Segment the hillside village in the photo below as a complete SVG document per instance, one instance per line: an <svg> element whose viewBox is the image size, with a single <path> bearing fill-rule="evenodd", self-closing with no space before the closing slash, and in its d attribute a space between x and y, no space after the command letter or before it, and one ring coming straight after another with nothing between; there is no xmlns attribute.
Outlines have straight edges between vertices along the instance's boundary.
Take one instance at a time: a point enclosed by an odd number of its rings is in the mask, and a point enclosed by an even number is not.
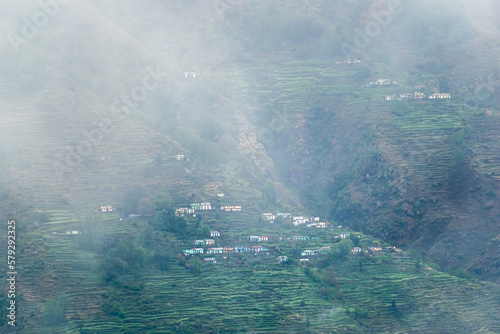
<svg viewBox="0 0 500 334"><path fill-rule="evenodd" d="M435 88L433 94L427 95L421 91L424 86L418 85L414 87L415 91L412 93L402 93L389 95L385 95L385 101L393 101L397 100L399 101L410 100L446 100L451 99L451 93L443 93L439 92ZM390 79L384 78L380 78L366 85L367 88L373 87L396 86L398 85L398 82Z"/></svg>
<svg viewBox="0 0 500 334"><path fill-rule="evenodd" d="M315 257L328 255L333 252L339 252L339 250L331 247L342 240L354 238L359 245L360 234L352 234L347 229L340 226L333 226L327 221L323 221L317 216L294 216L290 213L280 212L276 213L266 212L260 215L267 224L274 224L279 220L281 225L297 231L306 231L310 229L320 229L325 230L325 234L332 235L331 243L312 250L307 247L310 241L317 245L318 236L298 235L287 236L277 235L249 235L237 244L227 244L224 231L212 230L209 235L203 236L199 239L194 239L192 243L195 247L182 249L182 255L187 256L200 256L205 264L215 264L228 259L232 254L247 253L256 256L276 256L276 263L284 263L290 261L295 261L299 264L307 264L313 262ZM200 203L193 203L188 207L175 208L175 215L179 217L195 217L200 212L241 212L241 206L221 206L217 209L212 207L210 201ZM353 246L348 253L355 255L364 253L373 256L384 251L379 242L377 245ZM287 242L300 243L302 250L296 256L289 254L284 255L280 250L280 245ZM393 247L387 246L385 251L400 251Z"/></svg>
<svg viewBox="0 0 500 334"><path fill-rule="evenodd" d="M148 258L148 273L137 280L145 285L130 285L128 292L146 293L170 302L172 306L165 309L165 303L158 303L156 311L174 321L189 314L190 319L201 316L198 310L172 313L173 309L191 308L203 301L203 317L208 317L207 304L218 308L227 307L233 311L245 302L251 306L243 309L246 315L254 304L263 309L268 303L268 296L282 300L285 293L289 301L296 297L297 308L287 307L280 312L280 325L302 323L300 319L290 320L293 315L309 318L328 328L322 319L314 316L323 309L336 304L346 324L356 324L359 317L375 317L382 311L385 318L394 315L394 302L401 314L413 314L407 309L414 304L414 295L429 294L428 290L422 290L411 282L424 282L431 285L437 282L454 283L453 288L448 290L455 296L486 288L479 284L462 281L421 264L397 248L384 244L371 237L324 220L315 215L294 214L287 212L274 213L270 212L259 213L248 210L226 211L226 206L205 202L196 202L179 208L189 208L192 213L171 208L172 215L186 222L192 230L203 213L204 231L186 239L170 233L165 234L152 224L153 218L143 215L126 216L121 214L120 205L111 206L112 211L101 211L99 206L94 209L103 222L102 228L88 232L76 226L74 217L70 213L51 212L51 221L41 227L51 235L37 247L34 243L26 248L25 255L31 257L23 261L43 262L43 257L70 260L76 267L88 253L76 246L83 240L90 240L98 234L106 234L108 243L120 236L151 228L163 243L158 245L168 262L158 262L158 255ZM75 319L82 314L82 302L94 306L97 298L101 310L107 310L108 301L100 299L99 292L90 294L85 289L72 298L68 316ZM77 284L81 284L81 273L87 273L88 269L84 266L70 278ZM406 282L410 282L411 293L394 296L394 289L408 289ZM60 272L55 271L51 273L54 285L59 287ZM371 295L374 284L385 292L380 297ZM31 274L28 279L46 284L45 279ZM443 284L430 292L432 297L440 295ZM136 310L123 303L127 314L135 314ZM85 287L94 288L94 279L82 283ZM103 268L111 267L108 259L102 261ZM247 227L248 219L258 223ZM63 226L67 232L55 233ZM113 285L104 281L105 289ZM134 294L128 297L135 300L138 296ZM31 298L37 293L28 291ZM220 223L215 222L215 217L220 217ZM112 251L108 255L119 256ZM486 305L491 306L485 296ZM256 292L256 287L264 293ZM153 305L145 304L137 308Z"/></svg>
<svg viewBox="0 0 500 334"><path fill-rule="evenodd" d="M401 93L397 94L385 95L385 101L397 101L420 100L447 100L451 99L451 94L449 93L438 92L436 88L432 94L427 95L421 91L424 86L418 85L414 86L415 91L412 93ZM374 87L385 87L398 86L398 81L386 78L378 78L376 81L372 81L365 85L366 88ZM359 64L362 62L356 57L351 57L341 61L335 61L335 65L348 64L352 65L355 64Z"/></svg>
<svg viewBox="0 0 500 334"><path fill-rule="evenodd" d="M359 245L360 234L351 232L342 226L334 226L326 220L322 221L318 216L293 215L288 212L265 212L261 214L262 221L273 226L277 224L287 230L291 229L298 232L315 231L325 230L322 234L311 233L315 236L299 234L289 236L279 235L249 235L237 244L227 244L224 231L214 230L209 231L209 235L200 236L201 238L192 240L193 247L183 247L181 253L185 256L200 256L205 264L215 264L225 260L234 254L250 254L267 257L276 255L276 263L282 263L293 261L303 265L313 263L315 258L325 256L333 252L339 252L339 250L332 247L340 241L348 239L356 241L357 245L352 247L348 252L353 256L364 253L372 257L384 251L379 242L375 245ZM187 219L196 218L198 213L227 213L236 212L241 213L242 205L223 205L216 208L209 202L197 202L185 207L175 208L174 213L176 217L183 217ZM299 243L301 249L296 255L290 254L283 255L280 249L283 243ZM315 249L308 248L309 243L317 244L321 235L331 236L329 244L320 245ZM101 205L98 211L105 213L116 213L117 209L110 205ZM74 229L60 234L75 235L88 232ZM385 251L401 251L392 246L386 246ZM129 213L128 218L139 218L144 216ZM56 235L59 233L53 230L52 235ZM119 220L123 221L124 217Z"/></svg>

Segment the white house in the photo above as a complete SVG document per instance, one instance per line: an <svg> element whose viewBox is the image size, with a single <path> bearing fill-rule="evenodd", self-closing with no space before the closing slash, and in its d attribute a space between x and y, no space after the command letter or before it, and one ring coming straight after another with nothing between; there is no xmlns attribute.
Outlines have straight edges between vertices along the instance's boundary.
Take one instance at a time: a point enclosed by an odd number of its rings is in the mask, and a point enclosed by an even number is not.
<svg viewBox="0 0 500 334"><path fill-rule="evenodd" d="M436 93L429 96L429 99L449 99L451 98L451 94L447 93Z"/></svg>
<svg viewBox="0 0 500 334"><path fill-rule="evenodd" d="M309 218L300 216L296 216L298 217L293 217L293 223L295 226L302 225L306 224L306 223L310 222Z"/></svg>
<svg viewBox="0 0 500 334"><path fill-rule="evenodd" d="M310 250L303 250L305 251L301 252L301 256L314 256L315 252L314 254L314 251Z"/></svg>
<svg viewBox="0 0 500 334"><path fill-rule="evenodd" d="M228 212L242 211L242 207L240 206L221 206L220 209L221 210Z"/></svg>
<svg viewBox="0 0 500 334"><path fill-rule="evenodd" d="M273 213L263 213L262 215L264 216L267 221L273 221L277 218L276 217Z"/></svg>
<svg viewBox="0 0 500 334"><path fill-rule="evenodd" d="M111 205L107 205L105 206L101 206L100 209L101 207L101 212L112 212L113 210L112 206Z"/></svg>
<svg viewBox="0 0 500 334"><path fill-rule="evenodd" d="M376 82L377 85L389 85L391 84L391 80L387 79L378 79Z"/></svg>
<svg viewBox="0 0 500 334"><path fill-rule="evenodd" d="M192 203L191 205L191 209L199 211L211 210L211 204L209 202L206 202L202 203Z"/></svg>
<svg viewBox="0 0 500 334"><path fill-rule="evenodd" d="M355 254L363 252L361 251L363 250L359 247L354 247L351 252L351 253Z"/></svg>
<svg viewBox="0 0 500 334"><path fill-rule="evenodd" d="M207 251L208 254L222 254L224 251L225 250L221 247L217 247L219 248L208 248Z"/></svg>

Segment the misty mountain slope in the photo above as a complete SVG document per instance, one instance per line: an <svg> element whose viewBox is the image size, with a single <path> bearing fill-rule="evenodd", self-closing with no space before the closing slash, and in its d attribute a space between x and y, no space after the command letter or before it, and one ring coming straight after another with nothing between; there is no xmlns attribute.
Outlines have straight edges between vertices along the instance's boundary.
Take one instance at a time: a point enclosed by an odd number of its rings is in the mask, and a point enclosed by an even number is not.
<svg viewBox="0 0 500 334"><path fill-rule="evenodd" d="M389 9L387 1L204 1L86 2L74 0L15 52L7 35L0 38L0 50L4 66L0 67L0 198L3 216L15 212L21 228L20 252L20 316L28 331L43 332L236 332L331 332L353 333L412 332L494 333L499 331L497 285L500 273L499 148L500 117L498 100L497 5L491 2L401 2L401 9L383 24L376 14ZM269 256L249 254L216 255L218 264L204 263L202 256L183 255L216 229L222 233L215 246L253 245L248 235L270 235ZM267 224L261 212L290 212L294 215L313 215L329 222L331 229L300 228L285 220ZM2 28L21 33L22 25L15 15L30 16L39 9L34 1L21 11L15 4L2 16ZM429 94L451 92L451 100L385 100L388 96L418 92ZM217 209L181 217L174 216L174 209L205 200ZM327 246L336 250L323 257L318 254L305 261L301 251ZM382 27L361 45L356 37L376 21ZM51 323L57 298L68 298L62 317ZM115 213L95 212L102 204L114 205ZM243 207L241 212L218 210L223 205ZM308 240L289 240L298 235L311 236ZM387 77L391 85L372 84ZM276 256L289 256L289 260L279 264ZM356 245L367 252L350 254ZM419 251L408 253L392 246ZM140 211L143 217L127 217ZM352 233L345 241L340 233ZM367 250L381 245L383 250Z"/></svg>
<svg viewBox="0 0 500 334"><path fill-rule="evenodd" d="M39 99L45 108L54 110L44 121L59 126L64 123L63 133L55 132L54 142L47 141L45 148L52 150L49 160L39 165L45 167L43 174L54 172L65 184L73 178L74 186L57 186L58 192L48 192L52 195L51 203L57 203L57 198L80 196L78 203L88 195L78 190L80 184L90 185L97 184L98 188L105 188L104 184L119 182L120 168L105 168L102 162L111 166L119 164L133 175L132 179L121 179L121 182L140 183L147 187L150 182L156 188L163 187L164 174L172 183L183 183L186 188L173 191L174 195L195 193L201 183L187 191L192 181L186 181L184 177L201 172L188 164L177 163L177 167L157 168L163 159L169 167L174 155L190 151L204 162L221 163L224 159L222 154L242 157L231 161L227 170L233 170L245 177L265 177L274 174L271 161L246 120L216 89L211 89L207 85L229 85L227 79L211 78L209 72L202 75L208 78L200 84L186 78L176 62L170 63L172 52L152 49L126 30L136 33L125 19L116 24L94 7L76 1L62 11L57 23L64 28L56 32L58 37L69 41L63 49L54 47L59 39L55 38L35 40L30 48L44 47L51 51L32 64L36 72L28 73L26 80L30 80L46 66L52 66L72 78L74 86L96 96L90 104L87 96L63 97L68 100L66 107L56 100L66 92L52 82L53 78L47 76L42 80L52 85L48 87L38 78L33 83L33 89L38 91ZM160 86L147 94L152 96L131 111L132 119L138 119L162 132L174 137L187 145L187 150L179 147L164 149L160 146L144 147L148 141L163 141L160 134L158 139L146 139L144 133L152 133L146 129L133 129L125 118L118 121L109 106L144 80L150 68L162 74ZM97 113L107 109L112 125L112 132L104 137L92 130L108 119L107 115L87 113L90 109ZM236 176L233 171L227 177L223 171L203 175L207 181L213 178L230 185ZM79 149L92 151L87 158L73 153L82 142L87 143L85 135L89 132L97 144ZM46 186L55 181L45 176L23 181L36 188L41 181ZM122 98L118 105L119 110L129 109ZM184 66L187 71L200 70L200 66ZM56 107L44 99L48 96L60 105ZM159 127L155 118L149 115L157 115L164 123ZM105 58L100 56L104 48L110 51ZM34 145L29 145L38 153L45 152ZM106 151L110 144L118 152ZM124 140L122 134L135 133ZM125 58L116 57L130 50ZM141 59L144 66L138 64L133 59ZM22 59L29 62L27 54L23 54ZM141 174L149 174L149 182ZM112 195L110 184L107 194ZM213 137L200 139L200 135ZM37 136L38 144L43 137ZM98 67L104 71L95 72ZM102 177L94 173L102 172Z"/></svg>
<svg viewBox="0 0 500 334"><path fill-rule="evenodd" d="M461 61L476 53L473 46L487 35L482 30L473 30L463 9L440 4L434 13L422 3L411 11L407 3L402 3L402 10L393 16L390 24L360 52L368 61L351 66L334 63L344 57L338 49L343 38L347 41L374 19L371 13L384 10L383 2L367 5L357 1L348 7L342 2L311 7L298 2L263 5L240 4L164 5L152 2L150 7L126 6L114 16L110 4L92 5L76 2L66 8L48 29L53 33L52 38L42 35L26 47L51 50L35 63L25 53L21 58L25 64L32 64L25 81L43 91L41 82L30 80L46 66L57 68L100 99L100 103L111 104L139 84L147 73L146 68L162 68L164 82L130 113L129 122L138 121L175 140L184 148L170 149L166 155L171 157L178 151L195 155L202 163L217 167L203 167L199 170L177 166L177 172L156 170L153 159L163 157L159 147L145 148L146 137L137 137L136 152L132 140L113 133L117 141L124 140L107 161L134 169L135 180L149 173L152 178L135 181L150 187L164 174L173 180L185 173L205 174L197 185L214 181L229 185L242 178L258 190L266 178L285 183L281 188L287 203L302 203L320 213L341 221L365 228L403 244L417 242L409 236L417 236L422 249L429 249L456 216L458 229L469 219L478 222L470 225L473 231L491 230L487 224L477 229L479 221L491 221L495 230L495 210L481 213L482 218L475 218L483 200L480 196L465 206L454 196L473 187L474 173L494 175L496 154L475 141L461 138L470 132L484 133L479 122L476 127L466 122L474 112L455 104L390 105L383 102L383 96L423 85L427 94L437 89L452 89L453 96L464 96L463 87L458 85L469 80L459 69L474 64ZM67 142L51 143L55 147L44 173L49 173L54 164L69 157L58 145L73 147L80 142L64 133ZM102 171L105 178L96 182L101 187L109 180L119 181L118 173L102 167L97 161L107 156L101 152L99 158L84 160L95 173ZM400 82L400 88L365 89L364 84L390 73ZM63 121L70 134L75 134L75 124L86 124L95 129L97 116L82 111L80 122ZM95 174L86 175L83 160L76 176L81 184L91 184ZM59 38L70 41L63 50L49 47L58 43ZM275 26L266 34L266 19L277 19ZM493 122L487 136L492 141L496 127ZM197 193L196 189L182 190L176 187L174 192ZM490 240L496 236L481 232L481 239ZM302 29L292 39L288 33L291 29ZM457 169L456 165L465 153L465 165ZM484 70L494 68L495 62L490 60ZM474 81L469 83L469 94L474 94ZM374 169L362 167L374 161ZM128 109L122 100L118 109ZM323 43L334 37L328 48ZM462 173L461 180L457 183L456 173ZM58 190L51 201L63 194ZM432 211L425 220L422 225L422 216ZM426 16L430 24L421 24ZM478 188L489 190L485 183ZM407 207L423 206L422 210ZM184 15L172 15L177 10ZM28 180L34 186L38 180Z"/></svg>
<svg viewBox="0 0 500 334"><path fill-rule="evenodd" d="M391 166L401 178L397 185L404 201L394 203L394 217L403 229L399 231L400 235L394 237L402 241L408 236L409 242L422 249L429 249L428 254L437 260L447 259L445 263L477 269L477 262L482 262L481 257L498 257L498 251L489 245L498 233L498 212L494 205L498 185L491 181L495 178L495 163L489 163L490 169L485 173L485 169L479 170L473 146L472 135L466 134L466 152L461 152L449 145L442 136L431 138L431 146L425 147L426 138L421 136L408 144L419 147L417 151L404 145L401 137L397 137L397 150L406 150L407 159L391 159L400 162ZM496 272L496 265L490 261L485 261L483 275L492 270ZM416 153L421 155L418 167L423 169L415 174L415 168L405 168L410 163L418 162L419 157ZM482 161L496 161L496 152L488 151L489 156ZM484 112L471 117L473 118L485 118ZM466 243L468 247L464 247L464 239L477 241ZM483 132L483 128L473 128L472 132L478 131ZM405 157L405 151L400 151L398 157ZM458 162L466 154L466 163ZM382 214L381 219L386 222L387 214ZM433 131L431 136L437 136L439 132ZM497 135L491 134L490 140ZM447 157L451 160L439 160ZM387 162L391 164L390 155ZM491 273L493 279L497 274ZM469 122L465 121L465 129Z"/></svg>
<svg viewBox="0 0 500 334"><path fill-rule="evenodd" d="M312 94L308 94L308 99L298 97L299 108L309 108L308 121L303 125L294 124L283 133L286 150L280 152L288 157L282 161L298 159L306 163L293 165L293 174L287 165L280 165L289 182L300 189L309 206L332 207L331 213L336 220L380 235L405 245L414 245L441 263L470 268L484 255L490 258L499 256L495 247L486 246L498 235L498 212L494 205L498 188L495 183L498 157L497 152L491 149L496 144L498 124L496 115L484 109L477 110L458 103L400 102L379 102L384 93L371 88L364 95L350 96L348 88L330 96L332 102L321 102ZM495 262L488 260L482 273L494 278L497 274ZM463 249L463 238L484 241L470 244L471 248ZM321 83L314 83L311 92L320 91ZM308 80L298 72L293 81ZM322 196L329 195L332 202L328 203ZM323 106L324 110L312 108L316 104ZM481 127L481 122L488 122L489 126ZM476 154L475 147L482 147ZM294 100L285 99L287 104ZM351 101L355 97L358 103ZM274 152L271 144L270 152Z"/></svg>
<svg viewBox="0 0 500 334"><path fill-rule="evenodd" d="M495 147L498 125L496 116L495 71L498 63L475 47L480 41L491 38L481 30L475 31L467 21L469 13L443 2L438 10L419 4L412 13L407 6L391 22L390 27L374 39L362 55L384 61L380 64L369 62L368 72L359 66L335 88L334 80L324 89L321 76L325 66L320 60L299 61L280 74L278 69L287 55L269 57L265 75L256 74L260 86L254 94L265 110L274 110L270 115L259 115L258 125L278 119L288 124L286 130L263 132L262 139L273 138L266 147L289 184L297 188L308 205L319 211L330 205L334 219L361 227L406 245L412 244L443 264L477 269L486 257L484 272L495 280L498 268L492 258L498 257L495 239L498 234L498 213L496 207L498 187L495 181L498 155ZM384 96L407 90L413 92L415 86L422 86L427 95L437 90L451 91L452 95L474 105L491 106L490 110L470 108L458 101L454 103L383 103ZM388 88L362 89L363 84L388 74L395 75L401 86ZM369 154L379 155L372 169L360 165L370 164ZM467 251L462 246L464 239L476 240ZM402 55L406 62L395 61L398 52L408 46ZM450 22L449 27L432 35L445 22ZM323 195L337 192L331 202ZM369 10L360 15L370 21ZM256 49L255 57L262 57L261 50ZM411 28L412 39L404 38ZM433 22L426 27L421 24L427 20ZM358 84L350 87L345 85L346 81ZM332 151L334 145L339 145L340 151ZM426 20L422 17L435 10ZM323 181L330 178L332 186ZM283 61L277 66L273 61ZM436 16L440 11L445 17ZM342 130L335 134L336 127ZM420 20L417 25L411 23Z"/></svg>
<svg viewBox="0 0 500 334"><path fill-rule="evenodd" d="M178 144L128 120L119 116L118 111L104 104L94 96L58 71L48 71L45 80L48 84L34 96L25 96L26 105L19 105L19 97L14 94L4 105L2 113L10 120L8 131L12 131L17 139L8 149L13 157L10 162L16 161L17 168L11 170L19 188L13 190L23 196L32 196L29 200L50 206L57 205L68 199L71 204L95 202L104 200L112 194L120 193L128 183L147 182L141 174L143 168L154 163L156 156L165 161L165 168L160 173L185 176L184 167L179 164L170 163L176 154L186 153ZM34 129L30 124L37 124Z"/></svg>

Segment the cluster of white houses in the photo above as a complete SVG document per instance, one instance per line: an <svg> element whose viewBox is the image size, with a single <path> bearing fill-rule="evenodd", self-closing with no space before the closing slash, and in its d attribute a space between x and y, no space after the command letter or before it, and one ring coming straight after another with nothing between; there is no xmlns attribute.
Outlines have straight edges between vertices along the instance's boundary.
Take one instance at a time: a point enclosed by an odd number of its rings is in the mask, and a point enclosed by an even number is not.
<svg viewBox="0 0 500 334"><path fill-rule="evenodd" d="M208 202L205 202L201 203L192 203L189 208L179 208L175 210L175 215L178 216L183 216L186 214L194 214L196 210L197 211L202 211L211 210L212 208L210 203Z"/></svg>
<svg viewBox="0 0 500 334"><path fill-rule="evenodd" d="M378 80L374 82L370 82L369 86L380 85L380 86L393 85L397 85L398 83L399 82L388 79L378 79Z"/></svg>
<svg viewBox="0 0 500 334"><path fill-rule="evenodd" d="M233 246L218 247L208 248L206 251L202 248L197 248L187 249L183 250L184 255L211 254L243 253L254 253L267 252L267 256L269 251L267 248L260 245L255 246ZM316 250L305 250L301 252L301 256L312 256L325 255L332 251L330 246L323 246ZM382 251L382 247L376 246L378 247L368 247L364 252L373 251ZM360 247L354 247L351 251L352 254L358 254L363 252L363 249ZM281 262L288 260L286 257L281 257L282 259L278 258L278 261ZM300 259L300 262L309 262L309 259Z"/></svg>
<svg viewBox="0 0 500 334"><path fill-rule="evenodd" d="M439 93L437 92L427 97L423 92L417 91L412 93L407 93L388 95L384 96L386 101L399 100L421 100L427 98L431 100L440 99L451 99L451 93ZM388 79L379 79L375 82L371 82L365 86L367 87L378 86L389 86L398 85L399 82ZM415 90L419 90L422 89L422 86L415 86Z"/></svg>
<svg viewBox="0 0 500 334"><path fill-rule="evenodd" d="M184 77L186 78L193 77L191 78L196 78L196 77L207 73L194 72L190 71L192 72L184 72Z"/></svg>
<svg viewBox="0 0 500 334"><path fill-rule="evenodd" d="M240 206L221 206L220 209L221 210L228 212L238 212L242 210L242 207Z"/></svg>
<svg viewBox="0 0 500 334"><path fill-rule="evenodd" d="M204 258L204 263L217 263L216 258L214 257L206 257L208 258Z"/></svg>
<svg viewBox="0 0 500 334"><path fill-rule="evenodd" d="M192 214L194 213L194 209L190 208L179 208L175 210L175 215L178 216L184 216L186 214Z"/></svg>
<svg viewBox="0 0 500 334"><path fill-rule="evenodd" d="M324 255L330 252L332 247L328 246L324 246L316 250L305 250L301 252L301 256L307 256ZM382 251L382 248L379 246L375 247L368 247L365 251L365 252L372 251ZM351 251L352 254L356 254L361 253L363 251L361 247L354 247Z"/></svg>
<svg viewBox="0 0 500 334"><path fill-rule="evenodd" d="M272 213L263 213L262 216L269 222L273 224L277 217L286 218L292 217L290 213L277 213L276 215Z"/></svg>
<svg viewBox="0 0 500 334"><path fill-rule="evenodd" d="M86 234L87 232L88 231L71 230L66 230L65 233L67 235L71 235ZM56 231L55 231L54 231L49 234L56 235L60 233Z"/></svg>
<svg viewBox="0 0 500 334"><path fill-rule="evenodd" d="M259 245L253 246L234 246L214 247L210 247L206 249L200 247L196 248L182 250L185 256L189 255L208 254L214 255L218 254L239 253L248 253L269 255L269 251L266 247ZM324 246L314 250L307 249L301 252L301 256L305 256L308 257L328 254L332 251L331 246ZM202 239L193 241L196 246L213 246L215 243L214 239ZM270 241L270 236L249 236L249 241L253 242ZM308 236L294 236L286 238L289 240L295 240L306 241L311 238ZM378 246L367 247L364 252L375 252L382 251L382 247ZM355 247L351 250L351 254L360 254L364 250L360 247ZM216 259L214 257L204 258L204 263L216 263ZM279 263L288 261L287 256L280 256L276 259ZM336 236L336 238L345 239L351 235L347 233L343 233ZM211 231L211 237L219 237L220 233L217 231ZM309 258L304 258L300 259L300 263L309 262ZM395 249L395 247L386 247L389 249Z"/></svg>
<svg viewBox="0 0 500 334"><path fill-rule="evenodd" d="M322 228L326 228L328 224L328 222L314 222L306 224L306 227L311 227Z"/></svg>
<svg viewBox="0 0 500 334"><path fill-rule="evenodd" d="M196 72L184 72L184 74L185 78L186 78L190 76L194 77L195 78L198 73Z"/></svg>
<svg viewBox="0 0 500 334"><path fill-rule="evenodd" d="M367 247L369 248L365 249L365 252L371 251L374 252L382 251L382 247L378 246L374 247ZM363 251L361 247L354 247L351 251L352 255L353 254L363 253L361 252ZM392 247L391 249L393 249Z"/></svg>
<svg viewBox="0 0 500 334"><path fill-rule="evenodd" d="M263 213L262 215L267 222L274 223L277 217L288 218L292 217L292 221L294 226L301 226L321 228L326 228L329 222L320 222L320 217L314 217L294 216L293 218L290 213L279 213L275 214L271 213Z"/></svg>
<svg viewBox="0 0 500 334"><path fill-rule="evenodd" d="M251 242L257 242L268 241L271 239L267 236L250 236L249 239Z"/></svg>
<svg viewBox="0 0 500 334"><path fill-rule="evenodd" d="M198 239L200 240L195 240L194 243L196 245L213 245L215 244L215 240L213 239ZM213 237L220 237L220 232L218 231L210 231L210 236Z"/></svg>
<svg viewBox="0 0 500 334"><path fill-rule="evenodd" d="M113 210L112 206L111 205L107 205L105 206L101 206L100 208L101 212L112 212Z"/></svg>
<svg viewBox="0 0 500 334"><path fill-rule="evenodd" d="M178 216L183 216L187 214L193 214L197 211L206 211L214 209L209 202L205 202L201 203L192 203L189 208L185 207L183 208L179 208L175 210L175 215ZM221 211L230 212L238 212L242 211L242 206L222 206L219 208ZM224 193L220 193L216 196L223 197L224 197Z"/></svg>
<svg viewBox="0 0 500 334"><path fill-rule="evenodd" d="M354 58L348 58L342 61L335 61L335 64L339 65L342 64L354 64L361 63L361 60L356 57L352 57Z"/></svg>
<svg viewBox="0 0 500 334"><path fill-rule="evenodd" d="M320 247L320 248L316 250L305 250L301 252L301 256L309 256L320 255L324 255L330 252L331 251L331 247L329 246Z"/></svg>
<svg viewBox="0 0 500 334"><path fill-rule="evenodd" d="M302 241L306 241L310 239L310 237L308 236L294 236L286 238L289 240Z"/></svg>
<svg viewBox="0 0 500 334"><path fill-rule="evenodd" d="M236 253L253 253L268 252L267 248L260 245L254 246L233 246L217 247L209 248L205 251L203 248L197 248L187 249L183 250L184 255L188 255L205 254L203 253L209 254L213 254Z"/></svg>
<svg viewBox="0 0 500 334"><path fill-rule="evenodd" d="M214 245L215 243L216 242L212 239L206 239L202 240L196 240L195 239L194 244L198 246L199 245Z"/></svg>
<svg viewBox="0 0 500 334"><path fill-rule="evenodd" d="M192 209L193 209L196 211L202 211L211 210L212 208L210 203L209 202L205 202L203 203L193 203L190 205Z"/></svg>
<svg viewBox="0 0 500 334"><path fill-rule="evenodd" d="M413 100L425 99L426 97L425 93L419 92L414 92L413 94L411 93L400 94L397 96L396 94L384 96L386 101L399 100ZM435 93L433 94L428 96L428 99L432 100L437 99L450 99L452 94L448 93Z"/></svg>
<svg viewBox="0 0 500 334"><path fill-rule="evenodd" d="M255 253L262 252L268 252L268 249L260 245L254 246L237 246L233 247L229 246L223 247L216 247L208 248L206 251L207 254L238 253L241 252L251 252ZM215 244L215 239L201 239L193 241L196 246L210 246ZM205 252L203 248L195 248L183 250L184 255L204 254ZM249 236L249 242L255 242L268 241L271 239L267 236ZM211 237L219 237L220 233L217 231L211 231Z"/></svg>
<svg viewBox="0 0 500 334"><path fill-rule="evenodd" d="M293 217L292 222L294 226L317 227L315 228L326 228L328 224L328 222L321 222L319 217L310 217L296 216L298 217Z"/></svg>

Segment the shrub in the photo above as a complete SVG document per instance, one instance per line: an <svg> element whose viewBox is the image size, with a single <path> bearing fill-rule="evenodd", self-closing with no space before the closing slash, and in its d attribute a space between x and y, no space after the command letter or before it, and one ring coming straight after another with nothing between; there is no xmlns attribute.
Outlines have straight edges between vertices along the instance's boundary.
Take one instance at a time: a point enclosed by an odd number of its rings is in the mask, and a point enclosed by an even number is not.
<svg viewBox="0 0 500 334"><path fill-rule="evenodd" d="M116 316L120 318L124 318L125 316L123 310L121 306L117 301L111 300L106 302L100 307L103 312L112 316Z"/></svg>
<svg viewBox="0 0 500 334"><path fill-rule="evenodd" d="M56 326L60 324L65 320L68 301L66 296L56 296L44 304L43 313L43 318L47 326Z"/></svg>

